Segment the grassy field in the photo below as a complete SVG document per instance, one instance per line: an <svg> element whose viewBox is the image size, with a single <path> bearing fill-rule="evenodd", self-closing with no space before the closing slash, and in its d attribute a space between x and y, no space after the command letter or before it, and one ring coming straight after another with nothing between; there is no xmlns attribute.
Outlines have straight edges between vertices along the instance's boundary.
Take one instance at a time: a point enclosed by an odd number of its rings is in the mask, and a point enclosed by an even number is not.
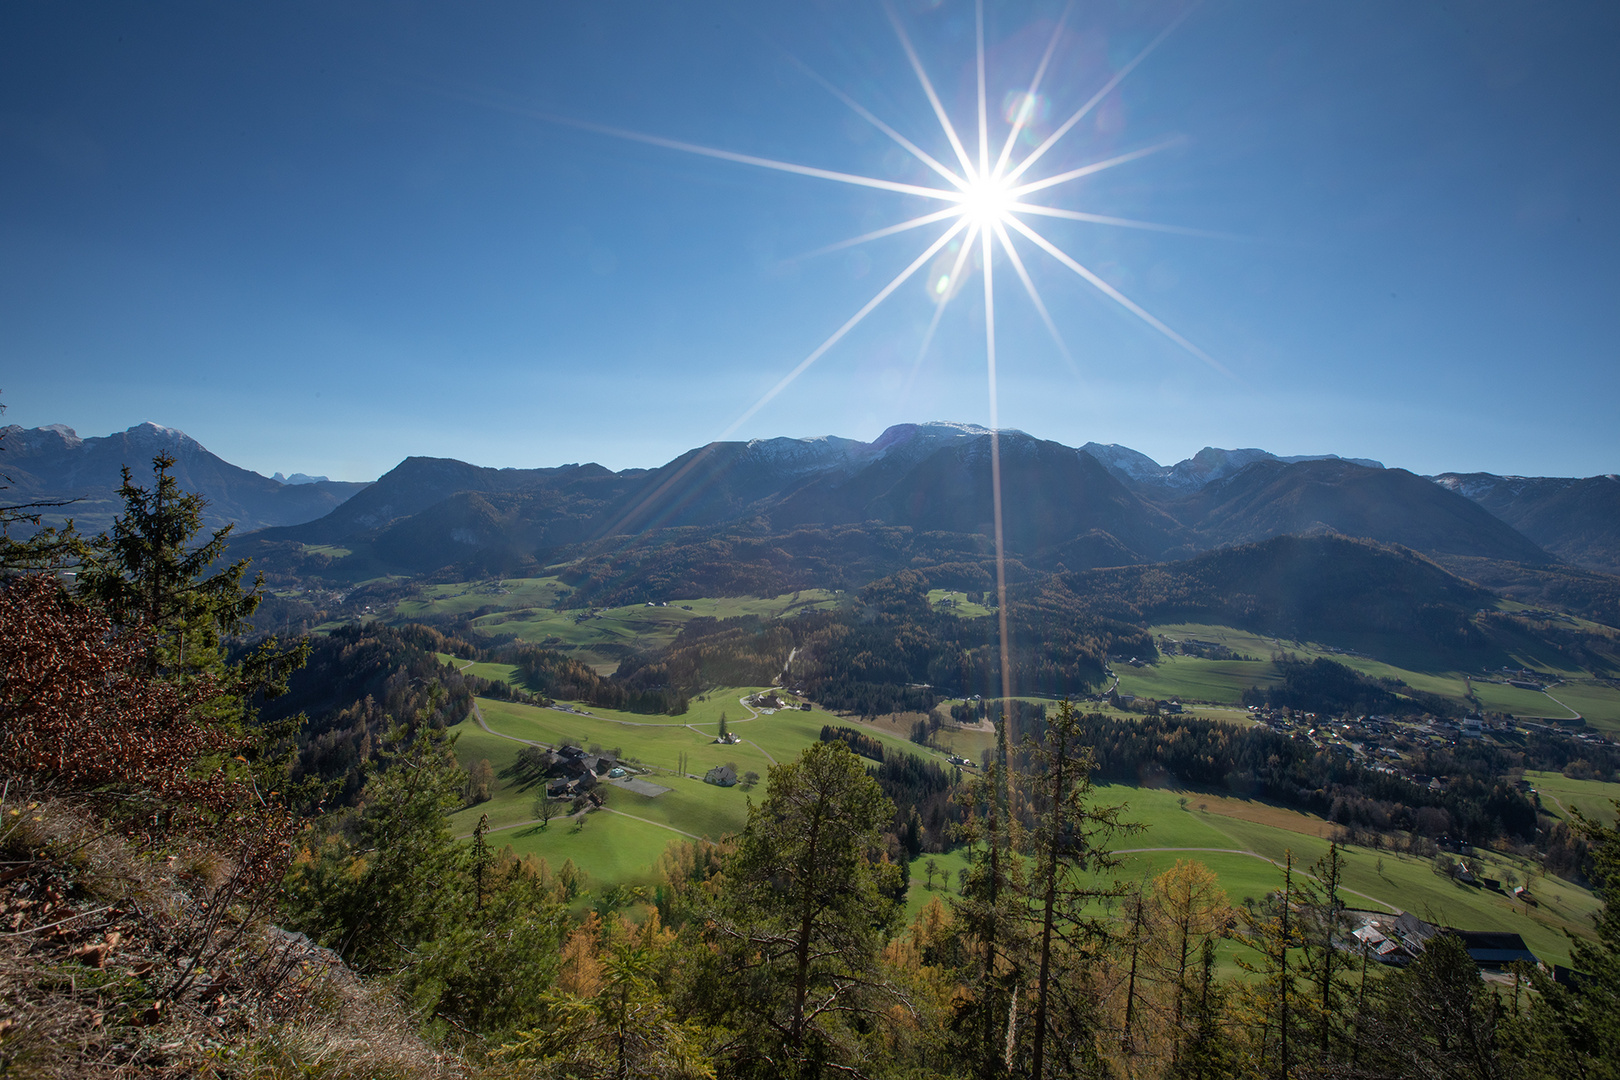
<svg viewBox="0 0 1620 1080"><path fill-rule="evenodd" d="M1550 695L1581 714L1595 729L1611 733L1620 733L1620 689L1593 679L1569 680L1549 688Z"/></svg>
<svg viewBox="0 0 1620 1080"><path fill-rule="evenodd" d="M1218 643L1255 660L1209 660L1188 656L1163 656L1158 663L1138 668L1116 664L1120 692L1160 699L1169 698L1235 704L1250 685L1265 688L1278 684L1278 676L1271 655L1285 651L1304 658L1326 657L1376 679L1394 678L1415 690L1437 694L1464 703L1471 689L1485 709L1530 718L1570 719L1578 712L1599 730L1620 731L1620 690L1584 676L1554 688L1550 695L1475 678L1478 673L1424 671L1404 668L1368 658L1342 654L1316 644L1263 637L1231 628L1204 624L1169 624L1151 627L1152 634L1179 640L1193 639Z"/></svg>
<svg viewBox="0 0 1620 1080"><path fill-rule="evenodd" d="M464 615L483 607L494 607L505 610L554 606L572 590L554 577L539 577L424 585L418 599L402 601L395 606L394 616L402 621L442 615Z"/></svg>
<svg viewBox="0 0 1620 1080"><path fill-rule="evenodd" d="M744 826L749 798L761 798L764 789L722 788L672 773L680 752L689 754L688 774L700 775L713 765L729 762L764 775L770 759L787 760L818 737L823 722L849 722L818 712L785 711L751 720L737 700L749 691L742 688L712 694L685 717L645 717L593 709L590 717L481 698L482 715L498 736L486 733L470 720L453 729L463 764L488 757L499 779L493 800L452 816L457 835L469 834L481 813L489 816L492 843L543 857L554 869L570 859L599 891L617 884L651 884L657 858L669 843L693 834L717 839ZM1289 849L1303 871L1327 850L1329 825L1319 818L1270 804L1190 791L1104 785L1097 790L1098 802L1125 804L1127 817L1145 828L1116 838L1113 847L1129 855L1116 875L1127 880L1156 875L1183 858L1203 862L1216 872L1233 904L1279 887L1279 863ZM1490 852L1477 858L1482 876L1501 878L1510 870L1529 885L1541 905L1530 909L1499 894L1439 877L1427 859L1354 847L1347 849L1346 891L1354 906L1410 910L1433 921L1469 929L1519 932L1539 957L1567 963L1569 952L1565 931L1588 932L1596 901L1588 892L1556 879L1542 879L1532 864ZM518 781L510 769L522 744L513 738L615 747L661 770L649 778L671 790L653 798L610 786L606 810L589 814L582 825L561 817L542 830L532 821L533 788ZM908 920L934 897L954 894L966 857L961 850L933 856L946 876L926 888L923 858L914 863L907 903ZM1596 807L1614 786L1566 780L1558 775L1532 774L1540 790ZM727 746L712 742L721 709L745 742ZM876 728L864 728L898 751L914 752L920 749Z"/></svg>
<svg viewBox="0 0 1620 1080"><path fill-rule="evenodd" d="M543 831L532 825L534 788L516 778L512 766L525 741L600 746L637 760L652 771L648 779L671 790L652 797L607 785L608 812L590 815L587 830L604 824L615 837L635 833L639 845L655 853L688 834L716 839L743 827L749 793L744 787L723 788L703 782L701 776L716 765L733 764L740 776L752 771L764 778L771 763L790 760L819 737L821 727L828 722L860 726L818 710L786 710L754 718L740 700L758 688L737 688L709 693L681 717L651 716L578 705L586 714L485 699L478 702L484 721L495 734L486 733L470 718L454 728L457 755L465 765L487 757L497 772L497 787L490 801L452 815L453 828L458 835L469 834L481 814L487 814L500 844L510 843L519 854L534 852L556 867L567 857L600 881L619 883L624 864L620 851L586 848L574 853L573 824L555 820ZM920 747L874 728L861 728L894 751L925 753ZM715 743L721 713L743 742L728 745ZM687 754L685 777L676 772L682 753Z"/></svg>
<svg viewBox="0 0 1620 1080"><path fill-rule="evenodd" d="M490 680L504 682L522 689L523 682L520 670L513 665L476 662L472 662L444 653L435 653L441 663L452 665L459 670Z"/></svg>
<svg viewBox="0 0 1620 1080"><path fill-rule="evenodd" d="M1210 660L1179 655L1162 657L1158 663L1137 668L1121 664L1114 666L1119 678L1119 693L1164 700L1178 698L1187 701L1206 701L1236 704L1246 688L1257 686L1263 690L1279 684L1280 678L1270 660L1252 661Z"/></svg>
<svg viewBox="0 0 1620 1080"><path fill-rule="evenodd" d="M991 614L993 609L968 599L968 594L960 591L933 589L928 592L928 600L933 607L942 609L961 618L975 618ZM953 602L945 604L946 599Z"/></svg>
<svg viewBox="0 0 1620 1080"><path fill-rule="evenodd" d="M673 599L656 607L643 604L597 609L561 610L556 606L571 590L554 577L540 577L424 586L420 598L396 604L393 614L395 622L445 615L466 615L484 608L496 608L473 619L474 628L483 632L514 635L524 641L572 653L604 673L611 672L627 650L654 650L672 643L685 623L702 615L721 619L753 614L768 619L793 617L801 612L836 606L842 599L828 590L806 590L771 598L750 597Z"/></svg>
<svg viewBox="0 0 1620 1080"><path fill-rule="evenodd" d="M1105 785L1097 790L1098 802L1125 804L1128 818L1144 824L1143 830L1117 837L1113 846L1127 858L1112 876L1123 881L1152 878L1183 860L1205 863L1216 874L1233 905L1280 888L1282 859L1291 850L1297 872L1309 873L1310 866L1327 851L1326 822L1293 811L1252 802L1186 792ZM1541 906L1529 908L1481 887L1460 884L1435 873L1430 859L1347 846L1344 890L1349 906L1377 910L1409 910L1430 921L1463 929L1519 932L1539 958L1568 964L1569 946L1565 931L1589 935L1597 901L1588 891L1554 878L1539 878L1532 864L1490 852L1475 859L1483 876L1501 878L1509 869L1528 884ZM959 871L966 866L964 851L932 856L947 874L928 889L924 874L925 857L914 863L906 917L910 919L933 898L956 895Z"/></svg>
<svg viewBox="0 0 1620 1080"><path fill-rule="evenodd" d="M1540 797L1543 810L1559 818L1570 819L1572 810L1578 810L1586 816L1612 826L1616 820L1616 813L1612 800L1620 799L1620 783L1571 779L1555 772L1526 771L1525 778L1533 784Z"/></svg>

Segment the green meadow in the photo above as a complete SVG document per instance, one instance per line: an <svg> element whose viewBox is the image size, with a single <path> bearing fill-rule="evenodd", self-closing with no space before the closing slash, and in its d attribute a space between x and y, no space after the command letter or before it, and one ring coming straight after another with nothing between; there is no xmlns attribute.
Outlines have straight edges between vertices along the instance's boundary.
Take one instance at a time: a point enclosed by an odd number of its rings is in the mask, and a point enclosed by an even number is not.
<svg viewBox="0 0 1620 1080"><path fill-rule="evenodd" d="M787 761L816 739L825 722L857 727L898 752L923 752L920 748L878 729L821 712L788 710L752 718L740 701L753 687L711 692L682 717L644 716L585 707L591 716L480 698L479 708L493 735L470 719L452 729L463 765L488 757L497 772L496 792L490 801L452 815L455 834L469 835L481 815L488 815L491 843L542 858L555 869L568 859L587 874L593 892L620 884L653 885L657 859L669 844L692 835L718 839L743 827L750 799L762 798L764 786L721 788L698 778L712 766L725 763L765 776L771 761ZM1126 857L1114 876L1127 880L1151 877L1186 859L1205 863L1217 874L1232 904L1277 889L1286 851L1303 872L1327 850L1328 823L1308 815L1258 802L1188 791L1105 785L1095 792L1099 803L1125 805L1125 817L1144 826L1115 838L1112 846ZM1597 902L1587 891L1559 879L1541 877L1533 863L1490 852L1476 857L1480 876L1504 879L1511 870L1540 903L1531 908L1479 886L1464 885L1435 873L1431 859L1348 846L1345 890L1351 906L1410 910L1431 921L1468 929L1520 932L1538 957L1568 963L1567 932L1589 933ZM519 779L512 770L522 740L615 747L654 770L645 778L670 790L651 797L606 784L607 808L575 820L559 816L542 830L533 819L534 786ZM961 849L933 856L943 873L927 888L924 856L912 864L906 916L912 917L933 898L954 895L967 856ZM1614 786L1568 780L1556 774L1530 774L1541 791L1596 809ZM744 741L730 746L715 743L720 711ZM688 754L687 777L674 774L681 753Z"/></svg>
<svg viewBox="0 0 1620 1080"><path fill-rule="evenodd" d="M1285 651L1304 658L1326 657L1376 679L1395 678L1413 689L1449 697L1462 704L1471 690L1485 709L1527 718L1571 719L1578 714L1599 730L1620 732L1620 689L1580 673L1564 673L1567 680L1542 693L1482 679L1479 673L1427 671L1339 653L1317 644L1265 637L1227 627L1204 624L1165 624L1149 628L1155 636L1217 643L1254 660L1214 660L1178 655L1162 656L1157 663L1140 667L1115 663L1120 692L1149 698L1235 704L1250 685L1264 689L1277 684L1279 678L1271 656Z"/></svg>
<svg viewBox="0 0 1620 1080"><path fill-rule="evenodd" d="M928 599L931 606L962 618L975 618L991 614L995 610L969 598L967 593L961 591L941 589L933 589L928 592Z"/></svg>
<svg viewBox="0 0 1620 1080"><path fill-rule="evenodd" d="M424 586L416 599L400 602L394 607L392 619L399 622L450 615L464 616L484 609L471 621L475 630L490 634L513 635L526 642L569 652L605 673L614 670L625 651L662 649L674 641L685 623L697 617L729 618L753 614L766 619L793 617L803 611L837 606L841 601L836 593L816 588L769 598L752 597L671 599L658 605L641 604L599 609L559 609L558 604L572 590L555 577L506 579L499 582L467 582Z"/></svg>
<svg viewBox="0 0 1620 1080"><path fill-rule="evenodd" d="M1616 813L1613 800L1620 799L1620 783L1572 779L1555 772L1525 771L1524 778L1532 783L1539 797L1543 811L1559 818L1570 820L1573 811L1578 811L1585 816L1611 826L1616 822Z"/></svg>
<svg viewBox="0 0 1620 1080"><path fill-rule="evenodd" d="M761 776L759 795L770 764L790 760L818 738L824 723L857 726L893 751L928 754L920 746L819 710L781 710L769 715L751 710L740 701L761 688L734 688L714 691L692 702L689 712L677 717L626 713L576 703L575 712L479 698L479 710L492 735L470 718L451 729L463 766L487 757L496 771L497 785L491 800L451 816L456 835L469 835L481 815L487 815L494 843L511 845L518 854L535 853L555 866L568 857L599 882L640 884L664 846L689 834L716 839L743 827L750 792L742 785L723 789L700 778L715 765L733 764L740 777L751 771ZM598 746L635 760L650 771L645 779L671 790L649 797L606 783L607 811L589 814L585 828L616 837L634 833L643 849L649 845L654 856L625 878L622 848L579 846L573 822L555 818L543 831L533 823L534 784L521 781L514 769L517 754L527 742ZM721 713L741 743L716 743ZM682 754L686 754L686 776L676 773Z"/></svg>

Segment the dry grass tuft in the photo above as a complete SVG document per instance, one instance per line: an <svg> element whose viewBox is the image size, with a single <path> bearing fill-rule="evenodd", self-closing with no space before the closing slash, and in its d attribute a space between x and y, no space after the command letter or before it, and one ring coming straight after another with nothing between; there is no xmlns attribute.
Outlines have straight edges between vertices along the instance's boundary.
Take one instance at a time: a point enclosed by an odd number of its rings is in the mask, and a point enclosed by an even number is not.
<svg viewBox="0 0 1620 1080"><path fill-rule="evenodd" d="M89 809L70 799L55 798L13 779L0 785L0 1077L11 1078L234 1077L433 1078L466 1076L459 1060L428 1048L387 994L366 988L328 951L270 924L274 891L241 887L239 869L230 856L195 843L172 854L143 852Z"/></svg>

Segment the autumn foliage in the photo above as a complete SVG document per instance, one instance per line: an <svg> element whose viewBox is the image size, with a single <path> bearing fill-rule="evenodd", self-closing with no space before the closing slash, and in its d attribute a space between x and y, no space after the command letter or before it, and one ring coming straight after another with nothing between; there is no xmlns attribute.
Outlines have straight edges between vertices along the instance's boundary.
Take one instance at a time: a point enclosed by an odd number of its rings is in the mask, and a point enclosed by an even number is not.
<svg viewBox="0 0 1620 1080"><path fill-rule="evenodd" d="M0 773L60 794L140 808L147 837L187 827L203 827L220 846L236 850L244 868L256 867L267 879L277 875L276 862L293 825L286 815L262 800L249 775L238 769L241 733L204 717L201 709L218 691L208 675L180 682L155 679L146 674L150 638L138 628L117 631L105 616L70 599L50 575L29 575L10 579L0 590Z"/></svg>

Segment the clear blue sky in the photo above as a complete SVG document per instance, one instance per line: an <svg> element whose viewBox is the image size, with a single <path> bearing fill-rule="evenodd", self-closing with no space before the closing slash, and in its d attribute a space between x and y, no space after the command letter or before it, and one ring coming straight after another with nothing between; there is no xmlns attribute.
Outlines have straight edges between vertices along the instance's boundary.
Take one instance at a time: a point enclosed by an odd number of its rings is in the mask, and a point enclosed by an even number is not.
<svg viewBox="0 0 1620 1080"><path fill-rule="evenodd" d="M655 465L724 431L939 234L937 225L824 256L806 252L941 206L923 199L709 159L554 122L561 118L910 184L943 183L805 73L812 69L942 161L952 156L881 6L846 2L372 4L7 4L0 7L0 380L10 424L66 423L91 436L150 420L183 429L226 458L251 468L371 479L410 453L452 456L486 465ZM1579 476L1620 470L1620 182L1620 4L1206 1L1030 173L1031 178L1178 138L1172 148L1041 194L1056 206L1233 235L1224 239L1026 217L1056 244L1228 369L1220 374L1025 242L1020 249L1075 362L1055 347L1003 255L995 260L1001 424L1067 442L1121 442L1170 463L1209 445L1373 457L1412 469ZM973 276L945 310L932 349L915 363L934 305L920 274L737 431L739 436L836 434L869 439L896 421L988 420L981 279ZM1160 1L1075 5L1043 88L1049 131L1188 8ZM897 0L898 16L959 127L974 128L974 6L961 0ZM1031 78L1064 5L987 2L988 98L998 147L1003 102Z"/></svg>

